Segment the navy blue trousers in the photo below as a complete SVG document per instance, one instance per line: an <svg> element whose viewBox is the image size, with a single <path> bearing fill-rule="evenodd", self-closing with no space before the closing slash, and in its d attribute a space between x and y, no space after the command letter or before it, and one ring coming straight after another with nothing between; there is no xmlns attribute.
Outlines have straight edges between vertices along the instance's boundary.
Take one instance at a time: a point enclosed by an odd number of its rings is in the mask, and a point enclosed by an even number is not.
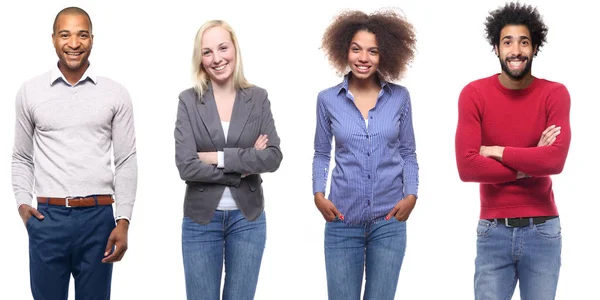
<svg viewBox="0 0 600 300"><path fill-rule="evenodd" d="M37 208L45 217L42 221L32 216L25 224L29 235L30 273L30 283L33 296L35 300L67 300L70 277L73 276L75 285L75 300L103 300L110 299L110 291L112 271L112 264L102 263L104 252L109 236L115 226L112 205L74 208L41 204Z"/></svg>

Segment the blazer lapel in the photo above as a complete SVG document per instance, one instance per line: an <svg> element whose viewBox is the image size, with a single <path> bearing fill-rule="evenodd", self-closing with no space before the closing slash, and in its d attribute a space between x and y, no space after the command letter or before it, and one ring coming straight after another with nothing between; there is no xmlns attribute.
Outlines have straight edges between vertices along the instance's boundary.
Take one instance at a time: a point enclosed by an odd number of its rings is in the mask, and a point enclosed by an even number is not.
<svg viewBox="0 0 600 300"><path fill-rule="evenodd" d="M254 106L254 101L250 101L252 96L247 90L239 90L236 94L236 98L234 103L228 135L227 140L227 147L235 147L240 137L244 127L252 110Z"/></svg>
<svg viewBox="0 0 600 300"><path fill-rule="evenodd" d="M221 151L225 145L225 138L222 126L216 105L211 85L209 84L207 91L204 93L202 101L203 102L197 101L197 109L201 119L205 127L209 134L214 146L216 151Z"/></svg>

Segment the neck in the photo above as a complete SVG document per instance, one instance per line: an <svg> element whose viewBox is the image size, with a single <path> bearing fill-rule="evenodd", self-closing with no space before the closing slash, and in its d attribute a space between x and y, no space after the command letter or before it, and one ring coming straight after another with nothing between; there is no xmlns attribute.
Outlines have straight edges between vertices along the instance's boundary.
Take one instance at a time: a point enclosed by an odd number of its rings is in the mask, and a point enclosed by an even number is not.
<svg viewBox="0 0 600 300"><path fill-rule="evenodd" d="M227 80L226 82L220 83L213 81L211 81L213 92L214 93L218 94L231 93L235 93L235 89L234 87L233 80Z"/></svg>
<svg viewBox="0 0 600 300"><path fill-rule="evenodd" d="M350 74L348 81L348 85L350 90L366 90L377 89L377 90L381 89L381 85L378 78L375 74L365 79L359 79Z"/></svg>
<svg viewBox="0 0 600 300"><path fill-rule="evenodd" d="M68 82L72 85L76 84L82 77L85 72L88 68L89 66L89 62L86 62L82 64L82 66L75 70L71 69L64 65L59 61L58 66L59 69Z"/></svg>
<svg viewBox="0 0 600 300"><path fill-rule="evenodd" d="M519 79L515 79L511 77L503 71L499 76L499 80L501 84L505 87L509 89L518 90L527 88L532 82L533 82L534 78L531 73L531 72L528 73L523 77Z"/></svg>

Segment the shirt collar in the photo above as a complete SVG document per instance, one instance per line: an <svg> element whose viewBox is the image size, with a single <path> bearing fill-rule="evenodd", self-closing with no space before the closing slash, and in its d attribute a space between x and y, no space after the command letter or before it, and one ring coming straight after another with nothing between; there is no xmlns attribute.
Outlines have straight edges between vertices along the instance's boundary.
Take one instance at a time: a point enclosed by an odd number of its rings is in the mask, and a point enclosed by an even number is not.
<svg viewBox="0 0 600 300"><path fill-rule="evenodd" d="M343 91L349 91L348 84L348 80L351 73L352 72L350 72L345 75L344 74L344 78L339 90L338 89L338 94L342 92ZM388 82L384 80L379 77L382 90L384 90L387 86L388 91L391 92L391 87L388 83ZM379 76L378 73L377 76Z"/></svg>
<svg viewBox="0 0 600 300"><path fill-rule="evenodd" d="M97 77L92 65L90 64L82 76L75 85L76 85L88 79L88 78L95 84L97 84ZM58 67L58 63L53 66L51 73L50 84L51 85L53 85L58 79L62 79L65 83L70 85L70 84L66 79Z"/></svg>

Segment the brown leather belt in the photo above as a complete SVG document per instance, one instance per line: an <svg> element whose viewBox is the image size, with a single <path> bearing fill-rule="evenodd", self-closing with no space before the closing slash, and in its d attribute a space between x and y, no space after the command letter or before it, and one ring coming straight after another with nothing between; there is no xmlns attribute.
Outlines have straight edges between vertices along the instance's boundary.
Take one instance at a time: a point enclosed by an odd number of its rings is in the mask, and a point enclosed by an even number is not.
<svg viewBox="0 0 600 300"><path fill-rule="evenodd" d="M111 205L114 201L111 195L95 195L97 196L75 197L58 198L50 197L37 197L38 204L46 204L59 206L72 207L86 207L100 205Z"/></svg>

